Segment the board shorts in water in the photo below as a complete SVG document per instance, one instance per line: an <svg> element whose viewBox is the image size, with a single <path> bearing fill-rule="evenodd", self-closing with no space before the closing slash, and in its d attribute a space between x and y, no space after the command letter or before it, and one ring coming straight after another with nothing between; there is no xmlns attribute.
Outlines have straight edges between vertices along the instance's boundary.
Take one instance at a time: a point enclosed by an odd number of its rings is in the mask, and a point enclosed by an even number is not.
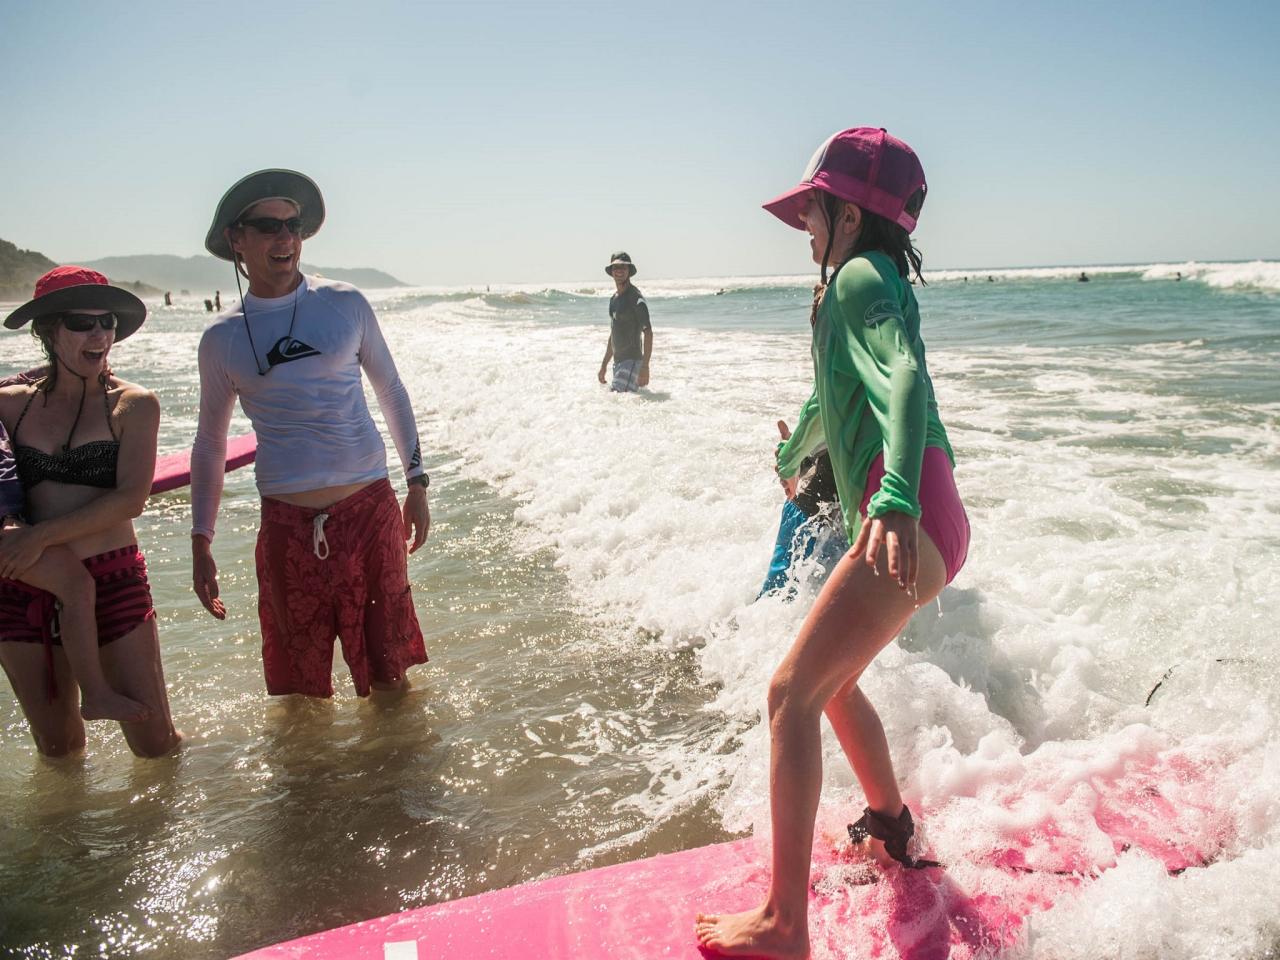
<svg viewBox="0 0 1280 960"><path fill-rule="evenodd" d="M924 449L919 488L919 501L922 511L919 523L941 555L946 569L948 584L952 582L966 560L971 534L969 522L954 481L952 466L946 452L938 447L929 446ZM884 473L884 457L882 453L873 460L868 472L860 512L865 517L870 499L879 489Z"/></svg>
<svg viewBox="0 0 1280 960"><path fill-rule="evenodd" d="M95 610L99 647L104 646L124 637L142 624L155 618L144 555L134 543L85 559L81 562L94 579L96 591ZM45 643L50 700L58 695L53 670L53 646L62 646L57 613L57 601L52 594L19 581L0 578L0 641Z"/></svg>
<svg viewBox="0 0 1280 960"><path fill-rule="evenodd" d="M615 361L613 365L613 376L610 388L612 392L635 392L638 388L638 378L643 361L638 359Z"/></svg>
<svg viewBox="0 0 1280 960"><path fill-rule="evenodd" d="M338 638L358 696L368 696L372 682L398 684L408 667L428 660L408 581L407 554L401 511L390 482L384 478L324 509L307 508L264 497L255 557L259 587L259 613L263 642L263 665L270 695L300 694L331 698L334 638Z"/></svg>

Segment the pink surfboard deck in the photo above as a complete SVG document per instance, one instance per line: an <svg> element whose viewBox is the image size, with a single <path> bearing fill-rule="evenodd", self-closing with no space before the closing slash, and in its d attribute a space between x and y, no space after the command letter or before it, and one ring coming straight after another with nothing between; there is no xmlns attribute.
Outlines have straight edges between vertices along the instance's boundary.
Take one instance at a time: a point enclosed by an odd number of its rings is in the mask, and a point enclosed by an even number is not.
<svg viewBox="0 0 1280 960"><path fill-rule="evenodd" d="M169 491L183 487L190 483L190 462L191 450L187 449L176 453L166 455L157 459L153 483L151 490L152 495ZM227 445L225 471L229 472L253 462L256 457L256 435L251 433L229 438Z"/></svg>
<svg viewBox="0 0 1280 960"><path fill-rule="evenodd" d="M1210 769L1168 753L1112 774L1081 781L1091 794L1088 815L1065 816L1072 803L1046 806L1043 821L944 869L869 871L878 881L866 883L867 868L842 861L822 834L816 842L809 913L814 956L915 960L974 960L1019 942L1026 919L1100 875L1125 854L1138 852L1160 862L1173 874L1211 862L1229 840L1207 799L1212 796ZM768 847L754 839L745 839L545 880L355 924L253 951L239 960L526 960L531 957L573 960L702 960L692 931L697 912L737 912L761 903L768 883ZM930 814L955 815L964 798Z"/></svg>

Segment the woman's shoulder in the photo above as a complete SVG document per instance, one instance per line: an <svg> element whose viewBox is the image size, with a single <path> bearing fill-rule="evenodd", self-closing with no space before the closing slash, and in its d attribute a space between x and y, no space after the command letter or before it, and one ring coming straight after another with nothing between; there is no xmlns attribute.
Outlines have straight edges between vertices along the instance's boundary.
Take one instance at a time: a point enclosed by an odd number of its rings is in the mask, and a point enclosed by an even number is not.
<svg viewBox="0 0 1280 960"><path fill-rule="evenodd" d="M138 384L127 381L113 375L109 389L115 396L114 410L118 417L158 417L160 410L159 398L153 391Z"/></svg>

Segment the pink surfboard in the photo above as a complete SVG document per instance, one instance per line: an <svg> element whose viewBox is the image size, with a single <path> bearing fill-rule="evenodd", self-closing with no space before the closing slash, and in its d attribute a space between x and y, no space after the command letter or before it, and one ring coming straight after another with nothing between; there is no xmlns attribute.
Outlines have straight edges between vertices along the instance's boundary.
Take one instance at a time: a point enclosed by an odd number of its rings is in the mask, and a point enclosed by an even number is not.
<svg viewBox="0 0 1280 960"><path fill-rule="evenodd" d="M1065 820L1062 806L1046 805L1043 820L995 848L975 852L947 868L878 870L841 860L826 837L817 839L810 897L810 925L815 954L909 960L976 960L1019 941L1027 918L1101 875L1123 854L1137 852L1161 862L1173 875L1209 863L1228 841L1207 799L1212 795L1212 771L1185 757L1163 754L1111 775L1083 779L1092 799L1091 813ZM692 930L697 912L737 912L761 903L768 883L768 848L754 839L745 839L540 881L358 923L256 950L238 960L527 960L532 957L583 960L703 960ZM957 815L965 797L935 813ZM1040 791L1037 784L1022 784L1032 793L1056 793L1062 784Z"/></svg>
<svg viewBox="0 0 1280 960"><path fill-rule="evenodd" d="M185 486L190 483L190 448L179 452L159 457L156 462L153 484L150 491L152 495L165 492ZM256 435L251 433L229 438L227 445L225 471L229 472L250 463L254 462L256 455Z"/></svg>

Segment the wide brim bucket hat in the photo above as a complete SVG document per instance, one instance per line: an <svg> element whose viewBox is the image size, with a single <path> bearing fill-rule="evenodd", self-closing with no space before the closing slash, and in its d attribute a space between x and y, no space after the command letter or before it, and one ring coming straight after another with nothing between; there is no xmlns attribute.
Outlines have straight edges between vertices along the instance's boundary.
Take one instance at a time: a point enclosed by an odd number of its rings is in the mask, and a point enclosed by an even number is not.
<svg viewBox="0 0 1280 960"><path fill-rule="evenodd" d="M297 205L302 222L301 239L307 239L318 232L325 218L324 202L318 186L308 176L292 170L275 168L257 171L241 179L226 192L219 203L205 241L205 247L214 257L233 262L234 256L225 234L249 208L263 201L273 199L286 199Z"/></svg>
<svg viewBox="0 0 1280 960"><path fill-rule="evenodd" d="M612 270L615 266L624 265L629 268L629 277L636 276L637 269L628 253L619 251L611 255L610 263L604 268L606 275L612 276Z"/></svg>
<svg viewBox="0 0 1280 960"><path fill-rule="evenodd" d="M18 329L37 318L70 311L87 310L109 311L116 315L115 342L122 341L134 333L146 319L146 306L137 296L126 290L111 285L107 277L100 273L80 266L67 265L57 267L47 272L36 281L33 298L8 315L4 322L5 328Z"/></svg>
<svg viewBox="0 0 1280 960"><path fill-rule="evenodd" d="M801 217L814 190L820 190L855 204L902 227L909 233L916 228L927 187L922 165L911 147L882 128L860 127L840 131L829 137L814 154L798 186L763 204L763 208L796 229L806 229Z"/></svg>

